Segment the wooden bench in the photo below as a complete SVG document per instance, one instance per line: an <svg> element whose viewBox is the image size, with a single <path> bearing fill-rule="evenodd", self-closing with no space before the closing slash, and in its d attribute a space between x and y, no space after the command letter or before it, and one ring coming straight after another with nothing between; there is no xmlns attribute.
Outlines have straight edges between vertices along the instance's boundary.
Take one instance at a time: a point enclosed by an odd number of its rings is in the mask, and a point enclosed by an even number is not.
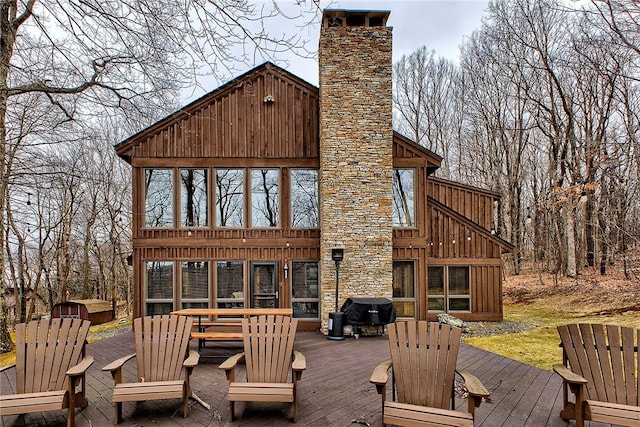
<svg viewBox="0 0 640 427"><path fill-rule="evenodd" d="M241 319L254 316L267 315L280 315L292 317L293 312L292 308L232 308L218 309L214 308L206 309L192 309L175 310L171 315L189 316L198 318L197 322L194 322L194 330L191 334L191 338L198 340L198 353L206 346L206 341L242 341L243 337L241 326Z"/></svg>

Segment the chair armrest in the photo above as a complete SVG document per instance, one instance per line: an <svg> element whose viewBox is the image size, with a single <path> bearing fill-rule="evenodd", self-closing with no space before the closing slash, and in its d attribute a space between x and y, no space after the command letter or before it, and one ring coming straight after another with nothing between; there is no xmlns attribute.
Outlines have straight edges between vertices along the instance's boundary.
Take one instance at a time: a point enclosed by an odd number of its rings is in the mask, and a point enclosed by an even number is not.
<svg viewBox="0 0 640 427"><path fill-rule="evenodd" d="M569 383L578 385L581 384L586 384L587 380L579 375L573 372L563 364L554 364L552 370L562 377L563 381Z"/></svg>
<svg viewBox="0 0 640 427"><path fill-rule="evenodd" d="M14 364L8 365L9 366L0 367L0 372L2 372L8 369L12 368L16 366L15 362Z"/></svg>
<svg viewBox="0 0 640 427"><path fill-rule="evenodd" d="M235 368L237 364L244 356L244 351L231 356L218 366L219 369L225 370L226 376L229 381L235 381Z"/></svg>
<svg viewBox="0 0 640 427"><path fill-rule="evenodd" d="M467 411L475 418L475 408L479 407L483 400L489 401L490 393L484 386L477 377L462 369L456 369L456 371L463 379L468 394L467 403Z"/></svg>
<svg viewBox="0 0 640 427"><path fill-rule="evenodd" d="M292 372L294 383L301 379L302 374L306 367L306 360L303 354L299 352L294 350L293 353Z"/></svg>
<svg viewBox="0 0 640 427"><path fill-rule="evenodd" d="M456 372L463 378L468 394L475 397L487 398L490 396L490 392L486 389L479 379L467 371L463 369L456 369Z"/></svg>
<svg viewBox="0 0 640 427"><path fill-rule="evenodd" d="M184 368L192 368L198 365L200 356L198 352L194 350L190 350L188 356L183 363Z"/></svg>
<svg viewBox="0 0 640 427"><path fill-rule="evenodd" d="M86 356L78 364L71 368L66 372L66 375L71 376L76 376L83 375L86 371L94 362L94 358L91 356Z"/></svg>
<svg viewBox="0 0 640 427"><path fill-rule="evenodd" d="M392 360L387 361L383 362L376 366L370 377L370 382L374 384L379 385L386 384L388 380L388 371L392 364Z"/></svg>
<svg viewBox="0 0 640 427"><path fill-rule="evenodd" d="M302 371L306 369L306 359L304 355L300 352L296 351L293 352L294 359L292 363L292 369L295 371Z"/></svg>
<svg viewBox="0 0 640 427"><path fill-rule="evenodd" d="M135 352L134 354L130 354L114 361L107 365L102 368L102 371L115 371L121 369L124 364L125 363L131 359L136 356Z"/></svg>

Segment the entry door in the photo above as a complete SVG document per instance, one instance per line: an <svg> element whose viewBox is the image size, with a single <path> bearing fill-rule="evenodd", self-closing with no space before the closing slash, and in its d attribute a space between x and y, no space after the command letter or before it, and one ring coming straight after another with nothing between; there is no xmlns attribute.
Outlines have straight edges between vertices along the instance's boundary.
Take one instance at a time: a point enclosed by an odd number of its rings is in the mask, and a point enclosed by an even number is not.
<svg viewBox="0 0 640 427"><path fill-rule="evenodd" d="M275 308L279 307L278 296L279 298L277 271L277 263L273 262L251 262L251 299L250 303L252 308Z"/></svg>

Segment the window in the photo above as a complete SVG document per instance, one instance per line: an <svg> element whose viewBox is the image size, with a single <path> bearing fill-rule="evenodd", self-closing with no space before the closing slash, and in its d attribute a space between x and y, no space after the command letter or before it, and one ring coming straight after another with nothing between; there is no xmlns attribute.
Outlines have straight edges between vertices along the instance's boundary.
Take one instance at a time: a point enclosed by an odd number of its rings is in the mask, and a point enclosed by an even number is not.
<svg viewBox="0 0 640 427"><path fill-rule="evenodd" d="M318 276L318 262L292 262L291 268L292 272L291 282L292 290L292 299L293 317L309 319L319 319L319 307L320 303L319 299Z"/></svg>
<svg viewBox="0 0 640 427"><path fill-rule="evenodd" d="M146 279L146 292L145 305L146 315L150 316L154 315L167 314L173 311L174 290L173 283L173 267L174 263L170 261L145 261Z"/></svg>
<svg viewBox="0 0 640 427"><path fill-rule="evenodd" d="M439 267L428 267L428 311L446 311L444 285L444 267L437 266Z"/></svg>
<svg viewBox="0 0 640 427"><path fill-rule="evenodd" d="M279 222L279 171L274 169L256 169L251 171L251 227L277 227Z"/></svg>
<svg viewBox="0 0 640 427"><path fill-rule="evenodd" d="M469 266L432 266L428 268L428 310L448 312L453 311L471 311L470 280L470 270Z"/></svg>
<svg viewBox="0 0 640 427"><path fill-rule="evenodd" d="M279 306L278 298L279 298L277 270L277 265L275 262L263 261L251 263L251 295L250 304L251 308L275 308Z"/></svg>
<svg viewBox="0 0 640 427"><path fill-rule="evenodd" d="M145 169L145 186L144 190L145 198L145 225L149 227L173 227L173 172L169 169Z"/></svg>
<svg viewBox="0 0 640 427"><path fill-rule="evenodd" d="M206 169L180 169L181 198L181 225L185 227L202 227L208 225L208 192L207 188L208 182L208 174Z"/></svg>
<svg viewBox="0 0 640 427"><path fill-rule="evenodd" d="M395 306L398 317L408 317L415 318L415 298L414 261L393 261L393 305Z"/></svg>
<svg viewBox="0 0 640 427"><path fill-rule="evenodd" d="M290 176L291 208L291 226L301 228L317 228L319 224L318 193L318 170L291 170Z"/></svg>
<svg viewBox="0 0 640 427"><path fill-rule="evenodd" d="M449 311L470 311L471 307L470 306L470 286L469 267L465 266L450 266L448 269L448 307Z"/></svg>
<svg viewBox="0 0 640 427"><path fill-rule="evenodd" d="M216 169L216 226L221 227L242 227L244 223L243 219L244 213L243 207L244 201L244 173L242 169Z"/></svg>
<svg viewBox="0 0 640 427"><path fill-rule="evenodd" d="M209 263L205 261L183 261L181 264L181 300L182 308L207 308L209 295Z"/></svg>
<svg viewBox="0 0 640 427"><path fill-rule="evenodd" d="M392 185L393 193L393 202L392 219L394 227L415 227L414 217L415 219L414 200L414 169L394 169Z"/></svg>
<svg viewBox="0 0 640 427"><path fill-rule="evenodd" d="M240 308L244 307L244 265L243 261L218 261L216 264L217 304L218 308Z"/></svg>

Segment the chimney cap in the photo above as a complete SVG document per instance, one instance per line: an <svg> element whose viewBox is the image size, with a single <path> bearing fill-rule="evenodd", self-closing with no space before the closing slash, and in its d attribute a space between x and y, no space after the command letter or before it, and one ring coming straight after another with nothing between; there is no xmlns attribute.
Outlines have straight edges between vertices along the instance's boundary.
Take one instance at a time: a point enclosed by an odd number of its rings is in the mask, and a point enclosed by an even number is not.
<svg viewBox="0 0 640 427"><path fill-rule="evenodd" d="M386 10L364 10L342 9L325 9L323 12L323 27L367 27L386 26L390 11Z"/></svg>

